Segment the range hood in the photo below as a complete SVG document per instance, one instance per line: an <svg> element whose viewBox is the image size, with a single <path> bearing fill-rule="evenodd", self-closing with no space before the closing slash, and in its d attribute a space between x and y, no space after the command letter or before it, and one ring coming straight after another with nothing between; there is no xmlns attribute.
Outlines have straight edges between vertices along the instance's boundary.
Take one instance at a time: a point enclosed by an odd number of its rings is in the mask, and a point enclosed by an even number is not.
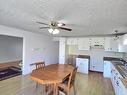
<svg viewBox="0 0 127 95"><path fill-rule="evenodd" d="M94 45L90 46L90 49L104 49L104 46L102 45Z"/></svg>

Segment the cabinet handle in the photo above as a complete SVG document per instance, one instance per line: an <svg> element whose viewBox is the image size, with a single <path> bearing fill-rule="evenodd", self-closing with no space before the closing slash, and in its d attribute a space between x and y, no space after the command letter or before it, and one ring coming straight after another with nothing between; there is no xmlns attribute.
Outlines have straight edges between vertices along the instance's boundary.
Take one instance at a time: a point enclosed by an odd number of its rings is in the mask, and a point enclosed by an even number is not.
<svg viewBox="0 0 127 95"><path fill-rule="evenodd" d="M117 86L119 86L119 82L118 81L116 82Z"/></svg>
<svg viewBox="0 0 127 95"><path fill-rule="evenodd" d="M114 75L114 80L116 80L116 77Z"/></svg>

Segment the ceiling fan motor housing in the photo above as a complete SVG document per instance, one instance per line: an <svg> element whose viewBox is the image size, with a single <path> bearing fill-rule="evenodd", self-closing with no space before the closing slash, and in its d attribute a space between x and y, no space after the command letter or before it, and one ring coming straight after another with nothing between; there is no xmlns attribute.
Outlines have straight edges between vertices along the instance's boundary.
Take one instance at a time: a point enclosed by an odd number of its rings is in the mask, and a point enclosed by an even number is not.
<svg viewBox="0 0 127 95"><path fill-rule="evenodd" d="M51 27L58 27L58 23L54 21L51 21L51 25L50 23Z"/></svg>

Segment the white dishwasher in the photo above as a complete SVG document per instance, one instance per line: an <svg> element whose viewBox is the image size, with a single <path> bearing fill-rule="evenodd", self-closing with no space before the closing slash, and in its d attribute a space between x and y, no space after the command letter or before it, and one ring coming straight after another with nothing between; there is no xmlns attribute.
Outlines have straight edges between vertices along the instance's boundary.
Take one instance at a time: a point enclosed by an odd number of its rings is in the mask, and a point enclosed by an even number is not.
<svg viewBox="0 0 127 95"><path fill-rule="evenodd" d="M89 59L83 58L76 58L76 65L78 68L78 70L77 71L81 73L88 74L89 68Z"/></svg>

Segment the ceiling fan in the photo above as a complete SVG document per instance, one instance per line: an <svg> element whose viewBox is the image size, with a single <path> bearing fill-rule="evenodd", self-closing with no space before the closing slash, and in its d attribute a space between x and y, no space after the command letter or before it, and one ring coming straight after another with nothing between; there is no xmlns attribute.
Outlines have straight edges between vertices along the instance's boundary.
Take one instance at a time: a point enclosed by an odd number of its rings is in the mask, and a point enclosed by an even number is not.
<svg viewBox="0 0 127 95"><path fill-rule="evenodd" d="M64 23L60 23L56 21L51 21L49 24L41 22L35 22L37 23L45 25L44 27L40 27L39 29L43 29L47 28L49 32L49 33L54 34L59 34L59 29L65 30L68 31L72 31L72 29L68 28L66 28Z"/></svg>
<svg viewBox="0 0 127 95"><path fill-rule="evenodd" d="M117 31L116 29L114 34L111 34L114 36L114 40L118 40L119 38L119 36L121 36L127 33L123 32L125 33L118 33L118 29Z"/></svg>
<svg viewBox="0 0 127 95"><path fill-rule="evenodd" d="M121 36L125 34L127 34L127 32L123 32L119 33L118 30L113 31L116 33L107 34L103 34L91 35L87 35L90 36L108 36L106 37L110 36L114 36L115 38L119 38L119 36Z"/></svg>

